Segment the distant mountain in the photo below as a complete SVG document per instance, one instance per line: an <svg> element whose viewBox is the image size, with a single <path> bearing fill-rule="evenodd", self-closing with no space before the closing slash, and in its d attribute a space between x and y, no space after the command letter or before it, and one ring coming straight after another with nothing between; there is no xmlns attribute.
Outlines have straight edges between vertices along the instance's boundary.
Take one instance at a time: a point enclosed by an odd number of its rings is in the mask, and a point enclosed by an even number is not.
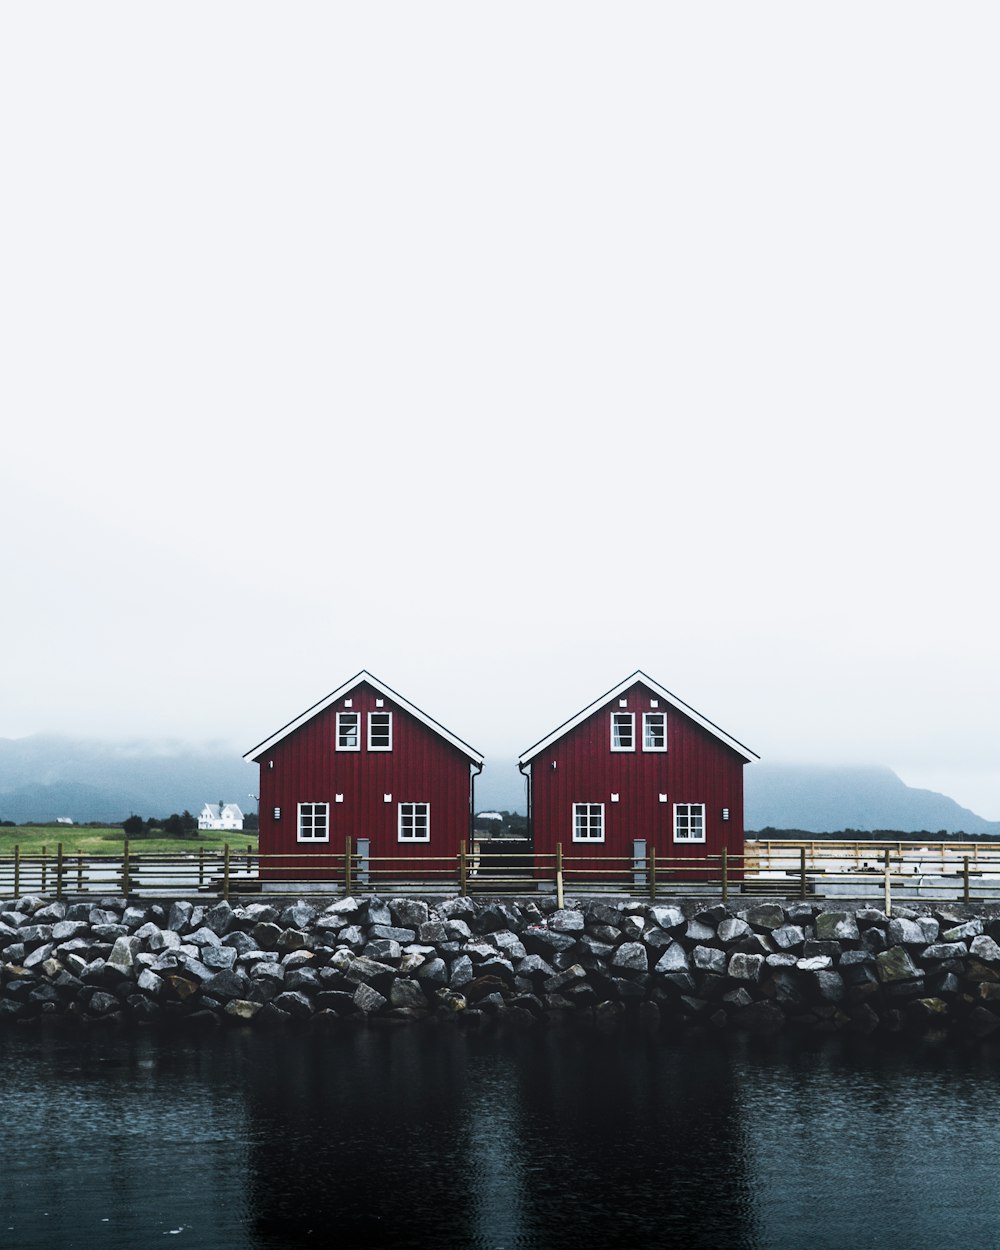
<svg viewBox="0 0 1000 1250"><path fill-rule="evenodd" d="M78 821L119 822L131 814L159 817L186 810L196 814L205 802L237 802L246 813L256 809L249 795L258 791L258 767L244 763L234 749L145 740L125 743L100 742L40 734L14 740L0 739L0 818L17 821L53 821L62 816ZM1000 822L985 820L943 794L910 787L886 767L848 767L755 763L745 769L745 827L756 832L766 827L822 832L846 829L982 833L1000 836ZM499 760L476 783L476 809L525 811L524 779L504 760Z"/></svg>
<svg viewBox="0 0 1000 1250"><path fill-rule="evenodd" d="M1000 835L1000 822L986 820L941 793L907 786L891 769L884 767L849 767L754 763L745 770L745 829L759 831L765 827L820 832L854 829L864 832L882 829L904 832L939 831Z"/></svg>
<svg viewBox="0 0 1000 1250"><path fill-rule="evenodd" d="M44 734L18 739L0 739L0 819L47 822L66 816L77 822L92 821L120 822L131 814L159 817L186 810L197 814L205 802L235 802L247 813L257 810L249 795L257 792L258 767L245 764L237 752L215 747L198 748L185 744L138 741L123 743L89 741Z"/></svg>

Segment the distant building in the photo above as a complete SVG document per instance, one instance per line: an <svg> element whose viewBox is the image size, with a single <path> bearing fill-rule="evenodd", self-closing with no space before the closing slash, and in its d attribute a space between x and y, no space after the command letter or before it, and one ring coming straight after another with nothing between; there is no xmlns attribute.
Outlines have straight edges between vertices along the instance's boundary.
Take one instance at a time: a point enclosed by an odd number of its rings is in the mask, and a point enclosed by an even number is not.
<svg viewBox="0 0 1000 1250"><path fill-rule="evenodd" d="M60 825L73 825L74 823L73 819L68 817L60 817L56 819L56 823Z"/></svg>
<svg viewBox="0 0 1000 1250"><path fill-rule="evenodd" d="M206 803L199 816L198 823L199 830L243 830L244 816L238 805L233 803L219 804L212 804Z"/></svg>

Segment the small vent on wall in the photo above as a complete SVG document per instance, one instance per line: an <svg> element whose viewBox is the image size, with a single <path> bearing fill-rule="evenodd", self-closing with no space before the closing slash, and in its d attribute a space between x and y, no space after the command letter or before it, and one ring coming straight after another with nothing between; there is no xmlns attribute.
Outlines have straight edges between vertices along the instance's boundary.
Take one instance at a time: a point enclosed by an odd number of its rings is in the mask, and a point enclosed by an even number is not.
<svg viewBox="0 0 1000 1250"><path fill-rule="evenodd" d="M730 817L730 810L727 806L722 809L722 821L729 821Z"/></svg>
<svg viewBox="0 0 1000 1250"><path fill-rule="evenodd" d="M343 794L339 793L335 795L335 803L343 803L344 799Z"/></svg>
<svg viewBox="0 0 1000 1250"><path fill-rule="evenodd" d="M659 797L659 803L667 803L668 799L668 794L660 792Z"/></svg>
<svg viewBox="0 0 1000 1250"><path fill-rule="evenodd" d="M385 803L392 803L392 797L391 793L384 793L383 799Z"/></svg>
<svg viewBox="0 0 1000 1250"><path fill-rule="evenodd" d="M610 796L610 801L613 803L619 803L619 793L613 791Z"/></svg>
<svg viewBox="0 0 1000 1250"><path fill-rule="evenodd" d="M280 806L273 807L273 819L277 821L281 819L281 810Z"/></svg>

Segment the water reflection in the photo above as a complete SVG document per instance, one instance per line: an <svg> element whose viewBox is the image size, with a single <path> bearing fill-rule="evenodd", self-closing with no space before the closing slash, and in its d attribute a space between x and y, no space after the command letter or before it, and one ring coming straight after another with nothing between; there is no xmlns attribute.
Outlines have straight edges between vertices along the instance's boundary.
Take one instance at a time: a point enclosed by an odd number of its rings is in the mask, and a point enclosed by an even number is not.
<svg viewBox="0 0 1000 1250"><path fill-rule="evenodd" d="M890 1043L727 1040L677 1042L623 1034L609 1037L565 1031L503 1037L468 1034L444 1027L295 1036L236 1032L185 1037L102 1032L54 1036L18 1028L0 1031L0 1092L6 1140L0 1175L0 1246L107 1248L186 1243L204 1250L273 1250L342 1241L354 1247L491 1250L721 1246L759 1250L891 1244L989 1245L1000 1211L994 1187L997 1048L908 1048Z"/></svg>

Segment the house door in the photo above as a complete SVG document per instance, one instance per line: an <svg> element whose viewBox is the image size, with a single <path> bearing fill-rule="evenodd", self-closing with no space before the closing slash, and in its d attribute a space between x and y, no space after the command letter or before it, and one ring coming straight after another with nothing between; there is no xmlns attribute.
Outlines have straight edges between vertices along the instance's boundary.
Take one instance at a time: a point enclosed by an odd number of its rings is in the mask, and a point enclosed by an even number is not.
<svg viewBox="0 0 1000 1250"><path fill-rule="evenodd" d="M638 886L644 886L648 883L646 858L647 852L647 839L633 839L633 885Z"/></svg>
<svg viewBox="0 0 1000 1250"><path fill-rule="evenodd" d="M360 883L367 884L369 880L369 874L370 838L357 838L356 851L358 857L355 874L355 879Z"/></svg>

